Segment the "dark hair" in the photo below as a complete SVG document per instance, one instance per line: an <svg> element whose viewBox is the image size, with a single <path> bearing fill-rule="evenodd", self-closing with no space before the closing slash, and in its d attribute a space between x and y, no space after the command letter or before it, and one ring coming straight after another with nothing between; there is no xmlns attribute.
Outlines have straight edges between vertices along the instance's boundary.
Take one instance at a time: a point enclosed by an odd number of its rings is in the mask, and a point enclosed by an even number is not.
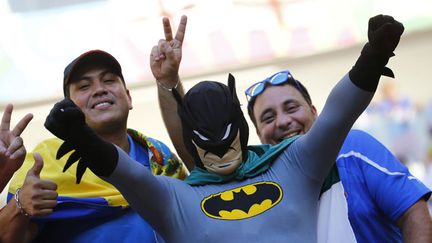
<svg viewBox="0 0 432 243"><path fill-rule="evenodd" d="M293 87L297 90L299 91L302 96L311 107L312 105L312 101L309 93L306 87L299 81L293 78L293 82L289 81L281 84L282 85L277 85L280 86L289 85ZM257 97L262 94L265 90L264 91L256 96L253 97L249 100L247 109L248 111L249 116L253 123L256 128L257 125L256 120L254 116L253 110L255 102ZM267 83L265 83L265 87L264 89L271 84Z"/></svg>

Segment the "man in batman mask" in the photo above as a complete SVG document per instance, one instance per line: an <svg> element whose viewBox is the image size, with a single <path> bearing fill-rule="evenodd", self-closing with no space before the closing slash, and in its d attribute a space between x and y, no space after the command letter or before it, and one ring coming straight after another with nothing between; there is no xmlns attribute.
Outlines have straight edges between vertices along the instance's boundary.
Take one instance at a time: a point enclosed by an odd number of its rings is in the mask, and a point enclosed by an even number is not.
<svg viewBox="0 0 432 243"><path fill-rule="evenodd" d="M223 175L230 175L237 169L243 160L247 160L248 125L240 108L240 104L235 93L234 78L231 74L229 77L229 87L217 82L205 81L197 84L187 94L182 101L180 96L175 89L173 91L178 103L178 112L182 121L184 138L184 142L193 157L195 164L204 173L208 172Z"/></svg>
<svg viewBox="0 0 432 243"><path fill-rule="evenodd" d="M214 81L204 81L195 85L182 99L175 89L172 90L175 97L178 103L178 113L182 122L184 143L192 157L196 166L187 179L187 183L195 185L202 185L212 183L221 183L232 180L241 180L245 178L252 177L260 174L268 169L272 160L294 139L286 141L279 146L272 147L268 146L252 146L248 148L248 138L249 132L247 122L241 110L240 104L236 94L234 77L229 73L228 86Z"/></svg>
<svg viewBox="0 0 432 243"><path fill-rule="evenodd" d="M322 183L328 173L349 130L373 97L379 78L383 72L389 73L385 66L397 45L403 30L403 25L396 21L374 23L367 43L354 67L342 78L329 95L323 110L310 130L305 135L286 140L276 146L264 145L247 148L247 128L234 87L234 79L231 75L227 86L221 83L205 81L193 86L183 98L174 91L178 106L179 116L182 122L184 142L196 165L186 182L163 176L154 176L147 170L135 162L124 152L116 146L101 139L86 125L84 115L71 101L66 100L55 105L45 123L48 130L65 141L60 153L74 149L80 165L88 168L105 180L117 187L135 210L152 225L167 242L306 242L316 242L317 203ZM166 55L168 59L173 56L168 47Z"/></svg>

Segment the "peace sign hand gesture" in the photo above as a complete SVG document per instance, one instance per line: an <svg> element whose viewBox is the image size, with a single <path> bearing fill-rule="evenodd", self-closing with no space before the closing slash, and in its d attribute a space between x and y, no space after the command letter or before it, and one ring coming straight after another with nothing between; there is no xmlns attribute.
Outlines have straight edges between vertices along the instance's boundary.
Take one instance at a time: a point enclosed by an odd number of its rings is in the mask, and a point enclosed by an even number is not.
<svg viewBox="0 0 432 243"><path fill-rule="evenodd" d="M34 116L30 113L24 116L12 130L10 130L10 124L13 108L12 104L8 104L5 108L1 122L0 127L0 189L3 189L10 179L15 171L19 169L24 161L26 154L26 150L23 143L23 140L20 136Z"/></svg>
<svg viewBox="0 0 432 243"><path fill-rule="evenodd" d="M179 78L178 73L181 60L182 56L182 46L186 28L187 21L187 17L183 14L174 39L169 19L166 17L163 18L163 24L165 39L159 40L158 45L154 46L152 49L150 57L150 64L152 72L155 78L161 85L167 89L175 87L177 83Z"/></svg>

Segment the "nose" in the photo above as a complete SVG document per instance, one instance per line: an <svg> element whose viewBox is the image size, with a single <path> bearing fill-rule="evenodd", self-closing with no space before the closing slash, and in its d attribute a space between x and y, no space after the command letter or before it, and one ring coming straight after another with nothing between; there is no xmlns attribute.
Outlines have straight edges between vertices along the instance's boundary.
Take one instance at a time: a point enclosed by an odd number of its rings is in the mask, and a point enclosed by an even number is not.
<svg viewBox="0 0 432 243"><path fill-rule="evenodd" d="M283 115L281 115L277 116L276 120L276 124L277 128L282 129L284 130L289 128L293 120L292 119L289 115L285 114Z"/></svg>
<svg viewBox="0 0 432 243"><path fill-rule="evenodd" d="M93 86L93 96L97 96L107 94L107 90L104 84L102 83L104 82L95 82Z"/></svg>

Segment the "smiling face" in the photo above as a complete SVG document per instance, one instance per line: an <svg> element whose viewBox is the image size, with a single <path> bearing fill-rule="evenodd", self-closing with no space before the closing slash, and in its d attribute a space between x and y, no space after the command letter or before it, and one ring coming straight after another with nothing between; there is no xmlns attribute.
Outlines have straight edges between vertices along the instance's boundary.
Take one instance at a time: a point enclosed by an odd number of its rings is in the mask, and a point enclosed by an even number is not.
<svg viewBox="0 0 432 243"><path fill-rule="evenodd" d="M114 131L114 129L126 129L127 119L129 111L132 107L130 95L121 78L111 72L106 68L102 66L97 66L88 68L80 72L72 78L68 88L69 90L71 100L82 110L85 115L87 124L98 132L102 133Z"/></svg>
<svg viewBox="0 0 432 243"><path fill-rule="evenodd" d="M316 108L312 105L309 105L299 91L289 84L279 86L268 86L256 99L253 109L253 114L256 120L256 131L262 143L274 145L280 143L284 138L288 138L297 135L306 133L311 127L317 116Z"/></svg>

